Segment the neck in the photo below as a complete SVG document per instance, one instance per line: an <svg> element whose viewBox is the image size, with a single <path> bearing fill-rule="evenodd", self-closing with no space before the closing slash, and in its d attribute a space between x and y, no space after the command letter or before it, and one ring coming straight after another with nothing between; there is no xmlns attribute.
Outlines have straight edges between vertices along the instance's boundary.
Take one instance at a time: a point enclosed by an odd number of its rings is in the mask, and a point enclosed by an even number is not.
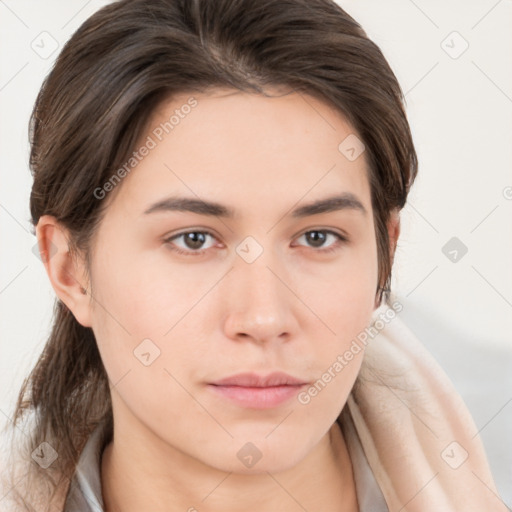
<svg viewBox="0 0 512 512"><path fill-rule="evenodd" d="M101 478L105 512L132 512L149 509L153 512L185 511L189 512L236 511L257 512L264 510L295 512L318 512L322 511L351 512L358 510L351 464L343 435L337 421L305 459L291 469L277 473L247 474L227 473L205 465L175 449L170 457L162 457L162 451L152 450L150 446L138 444L118 434L104 450L101 463Z"/></svg>

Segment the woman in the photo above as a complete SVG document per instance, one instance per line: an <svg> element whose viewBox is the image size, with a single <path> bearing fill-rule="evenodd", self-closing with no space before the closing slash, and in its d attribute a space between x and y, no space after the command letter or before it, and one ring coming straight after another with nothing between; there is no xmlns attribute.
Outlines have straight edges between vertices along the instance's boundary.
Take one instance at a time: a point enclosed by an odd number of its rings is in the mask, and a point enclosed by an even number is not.
<svg viewBox="0 0 512 512"><path fill-rule="evenodd" d="M393 257L400 230L399 213L417 174L417 160L398 82L382 54L357 23L337 5L326 0L252 1L121 0L104 8L87 20L67 43L40 91L32 116L31 165L34 177L30 206L41 255L57 298L53 328L41 357L20 392L14 420L29 434L28 442L13 441L9 491L14 510L91 511L187 510L356 511L503 510L473 421L446 376L399 319L400 302L391 298L389 287Z"/></svg>

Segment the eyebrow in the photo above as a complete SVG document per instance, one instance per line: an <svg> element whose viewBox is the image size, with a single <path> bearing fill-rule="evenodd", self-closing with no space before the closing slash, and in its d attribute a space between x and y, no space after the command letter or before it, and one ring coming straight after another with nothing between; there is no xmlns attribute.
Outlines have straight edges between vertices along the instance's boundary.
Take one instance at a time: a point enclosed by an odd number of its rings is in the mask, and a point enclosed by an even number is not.
<svg viewBox="0 0 512 512"><path fill-rule="evenodd" d="M215 216L231 219L235 217L235 211L231 208L216 202L190 198L171 196L158 201L147 208L143 214L150 214L155 212L170 211L192 212L200 215ZM341 194L317 200L294 209L291 213L292 217L299 218L330 212L342 210L351 210L358 211L367 216L367 210L359 199L353 193L345 192Z"/></svg>

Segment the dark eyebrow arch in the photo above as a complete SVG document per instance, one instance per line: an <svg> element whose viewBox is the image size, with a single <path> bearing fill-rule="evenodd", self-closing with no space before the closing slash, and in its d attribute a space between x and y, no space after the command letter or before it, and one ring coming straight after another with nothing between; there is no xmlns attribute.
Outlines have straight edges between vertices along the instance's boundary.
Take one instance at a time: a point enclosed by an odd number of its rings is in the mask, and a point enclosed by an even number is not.
<svg viewBox="0 0 512 512"><path fill-rule="evenodd" d="M158 201L145 210L143 214L149 214L154 212L171 211L175 211L190 212L202 215L223 217L224 218L235 218L235 211L227 206L214 202L197 199L172 196ZM299 207L293 210L290 214L295 218L301 218L313 215L341 210L356 210L366 215L367 211L360 200L353 193L346 192L341 194L318 200Z"/></svg>
<svg viewBox="0 0 512 512"><path fill-rule="evenodd" d="M353 194L349 192L345 192L340 195L333 196L310 203L293 210L292 215L293 217L300 218L313 215L341 210L352 210L359 211L366 216L367 210L359 199Z"/></svg>

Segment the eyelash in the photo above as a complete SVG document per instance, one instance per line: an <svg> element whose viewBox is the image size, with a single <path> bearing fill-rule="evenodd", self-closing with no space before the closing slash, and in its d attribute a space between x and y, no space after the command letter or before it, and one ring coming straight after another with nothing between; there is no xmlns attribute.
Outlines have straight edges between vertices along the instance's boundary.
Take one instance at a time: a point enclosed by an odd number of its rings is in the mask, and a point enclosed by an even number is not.
<svg viewBox="0 0 512 512"><path fill-rule="evenodd" d="M174 235L171 237L164 239L164 242L168 244L172 250L181 255L188 256L199 256L205 253L209 249L199 250L190 250L186 251L176 247L177 246L172 246L171 242L176 239L191 233L199 233L208 235L216 238L214 234L208 231L190 230ZM340 248L344 243L348 242L348 239L342 235L334 231L326 229L315 229L304 232L299 236L302 236L313 232L317 232L334 235L337 239L337 241L326 249L316 249L316 251L325 254L334 252Z"/></svg>

